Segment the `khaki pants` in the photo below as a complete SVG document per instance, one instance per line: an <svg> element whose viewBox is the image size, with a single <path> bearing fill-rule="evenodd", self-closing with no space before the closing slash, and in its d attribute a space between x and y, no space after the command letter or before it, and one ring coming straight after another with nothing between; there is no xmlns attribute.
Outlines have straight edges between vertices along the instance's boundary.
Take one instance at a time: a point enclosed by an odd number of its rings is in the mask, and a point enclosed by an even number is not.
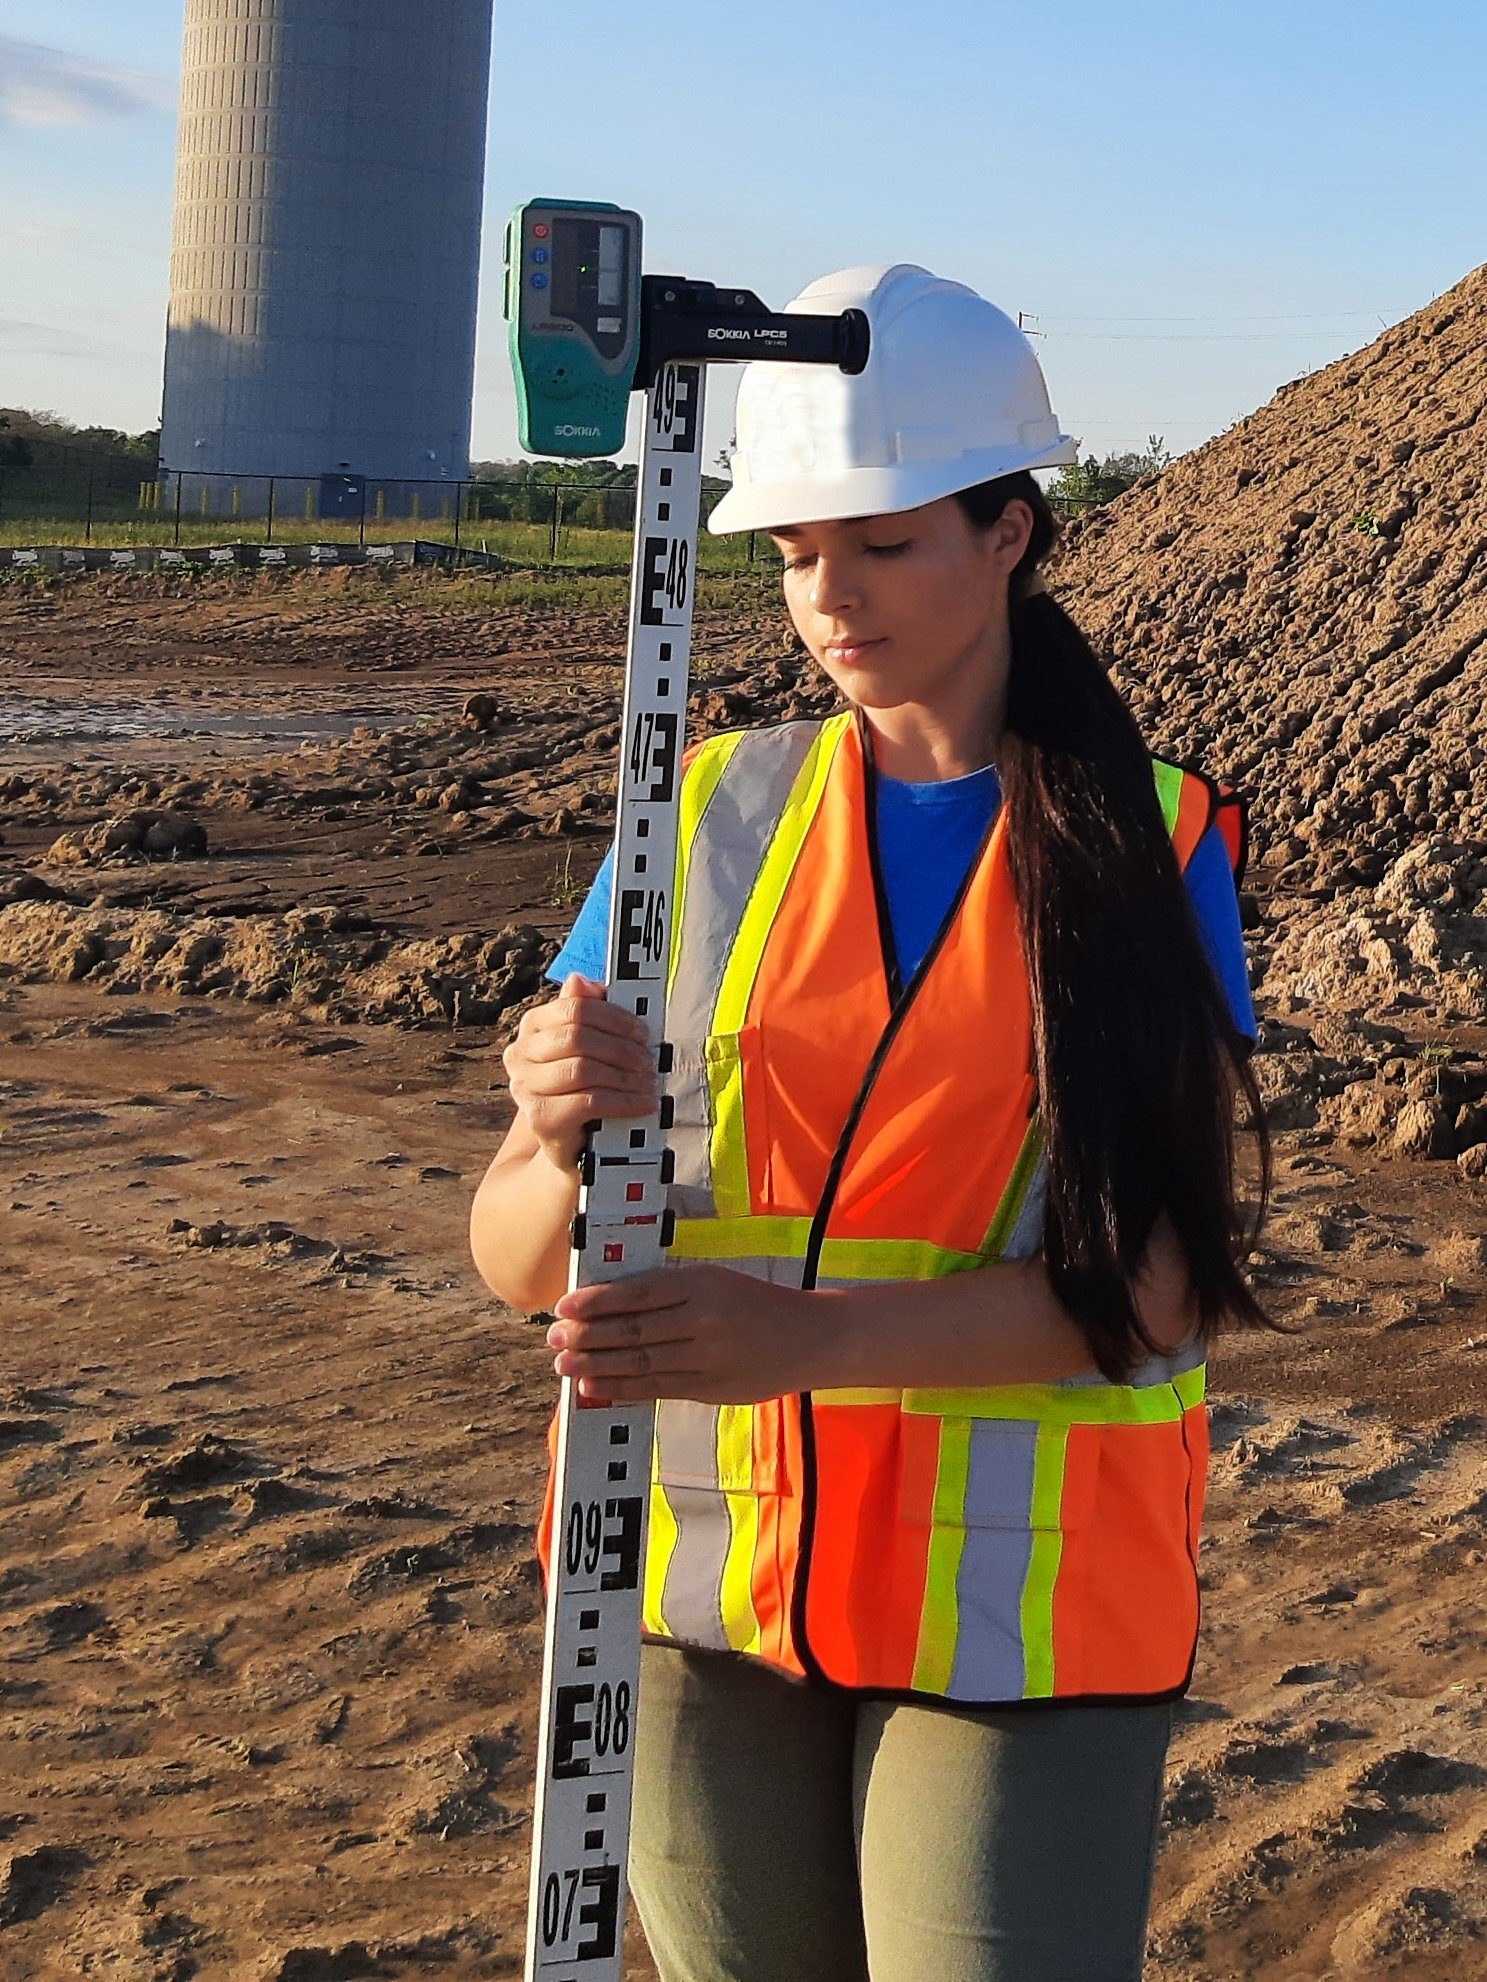
<svg viewBox="0 0 1487 1982"><path fill-rule="evenodd" d="M663 1982L1133 1982L1140 1977L1171 1711L1165 1703L953 1711L877 1700L795 1683L749 1660L646 1646L643 1659L631 1876L640 1912Z"/></svg>

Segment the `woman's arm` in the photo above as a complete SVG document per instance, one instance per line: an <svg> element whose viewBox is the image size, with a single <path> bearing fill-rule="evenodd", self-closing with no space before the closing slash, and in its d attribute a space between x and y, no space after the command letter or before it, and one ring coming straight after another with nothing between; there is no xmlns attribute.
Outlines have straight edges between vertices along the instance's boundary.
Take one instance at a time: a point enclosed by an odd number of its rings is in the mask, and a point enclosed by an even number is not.
<svg viewBox="0 0 1487 1982"><path fill-rule="evenodd" d="M1033 1258L930 1281L806 1293L783 1289L721 1267L697 1266L666 1270L564 1294L548 1337L559 1373L577 1378L585 1394L618 1402L667 1397L739 1404L815 1389L984 1388L1097 1374L1082 1333L1055 1297L1042 1259ZM1169 1230L1159 1225L1137 1293L1142 1321L1159 1347L1173 1350L1192 1337L1196 1324L1185 1267Z"/></svg>
<svg viewBox="0 0 1487 1982"><path fill-rule="evenodd" d="M574 974L550 1003L528 1012L504 1057L517 1118L479 1187L472 1207L470 1233L473 1259L487 1285L511 1306L524 1309L552 1306L567 1285L571 1221L577 1204L577 1165L586 1124L595 1118L638 1119L655 1112L660 1096L654 1056L641 1021L605 1000L603 987Z"/></svg>
<svg viewBox="0 0 1487 1982"><path fill-rule="evenodd" d="M508 1306L527 1311L551 1307L566 1287L570 1240L569 1226L577 1206L578 1174L575 1166L562 1171L550 1161L523 1115L518 1115L477 1190L471 1212L470 1237L473 1259L484 1281Z"/></svg>

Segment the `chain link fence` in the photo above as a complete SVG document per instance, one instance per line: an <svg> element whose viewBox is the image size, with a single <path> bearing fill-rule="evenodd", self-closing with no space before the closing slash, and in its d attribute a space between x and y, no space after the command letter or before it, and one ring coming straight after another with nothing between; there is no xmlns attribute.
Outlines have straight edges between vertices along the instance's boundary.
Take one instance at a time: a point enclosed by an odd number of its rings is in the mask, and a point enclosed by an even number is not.
<svg viewBox="0 0 1487 1982"><path fill-rule="evenodd" d="M235 548L278 548L285 556L254 562L334 562L330 547L378 548L399 539L423 545L425 555L530 568L569 566L617 571L628 568L636 497L633 468L606 476L483 473L460 481L382 479L345 472L309 478L171 470L146 457L45 443L24 466L0 462L0 549L198 549L213 545L229 563ZM730 571L779 561L767 536L712 539L704 531L700 551L704 568ZM725 491L727 484L708 476L703 497L704 518ZM1055 503L1065 515L1079 515L1090 503L1077 499Z"/></svg>
<svg viewBox="0 0 1487 1982"><path fill-rule="evenodd" d="M0 548L198 549L243 547L376 547L398 539L416 541L431 553L437 546L457 561L489 560L525 568L567 566L627 570L636 499L632 469L608 478L475 475L462 481L381 479L348 473L305 477L175 471L139 457L95 455L86 450L49 449L50 459L21 466L0 464ZM752 536L744 540L707 539L701 548L704 567L730 571L776 560L768 539ZM725 485L712 479L703 496L704 518L724 492ZM298 556L262 562L305 562Z"/></svg>

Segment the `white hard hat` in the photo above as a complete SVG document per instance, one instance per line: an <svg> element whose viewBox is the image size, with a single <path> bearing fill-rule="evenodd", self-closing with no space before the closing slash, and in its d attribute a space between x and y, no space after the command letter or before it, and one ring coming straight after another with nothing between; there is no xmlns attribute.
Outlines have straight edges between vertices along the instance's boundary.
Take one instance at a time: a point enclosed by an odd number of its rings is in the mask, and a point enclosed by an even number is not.
<svg viewBox="0 0 1487 1982"><path fill-rule="evenodd" d="M789 313L830 314L858 307L871 322L871 349L865 371L852 377L829 365L759 362L746 365L737 402L737 447L731 458L733 484L709 517L709 530L721 534L904 511L1017 471L1074 464L1078 444L1060 431L1037 358L1026 336L1003 312L965 286L903 264L888 268L854 268L817 280L785 307Z"/></svg>

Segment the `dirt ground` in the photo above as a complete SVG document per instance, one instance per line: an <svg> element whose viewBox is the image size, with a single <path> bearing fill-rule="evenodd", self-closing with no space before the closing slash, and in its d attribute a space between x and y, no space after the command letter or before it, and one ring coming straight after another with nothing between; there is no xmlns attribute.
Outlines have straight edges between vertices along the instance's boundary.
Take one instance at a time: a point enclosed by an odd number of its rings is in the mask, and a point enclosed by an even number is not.
<svg viewBox="0 0 1487 1982"><path fill-rule="evenodd" d="M469 1192L509 1118L498 1053L605 845L622 638L620 616L444 598L433 578L352 583L314 573L292 580L26 582L0 591L0 1315L0 1977L299 1982L520 1973L541 1622L531 1543L552 1387L539 1329L483 1293L464 1251ZM1214 1355L1215 1438L1202 1657L1174 1748L1149 1971L1161 1982L1487 1976L1487 1269L1482 1186L1448 1156L1396 1140L1399 1107L1471 1113L1487 1032L1445 1016L1334 1020L1288 999L1267 1009L1267 1090L1279 1100L1275 1213L1255 1273L1290 1335L1232 1337ZM699 619L704 725L810 706L814 693L763 595L732 595ZM192 819L207 831L206 857L149 859L88 832L122 815ZM1259 875L1250 913L1263 940L1290 912L1282 874ZM1360 1133L1359 1086L1398 1104ZM472 691L497 703L488 728L460 719Z"/></svg>

